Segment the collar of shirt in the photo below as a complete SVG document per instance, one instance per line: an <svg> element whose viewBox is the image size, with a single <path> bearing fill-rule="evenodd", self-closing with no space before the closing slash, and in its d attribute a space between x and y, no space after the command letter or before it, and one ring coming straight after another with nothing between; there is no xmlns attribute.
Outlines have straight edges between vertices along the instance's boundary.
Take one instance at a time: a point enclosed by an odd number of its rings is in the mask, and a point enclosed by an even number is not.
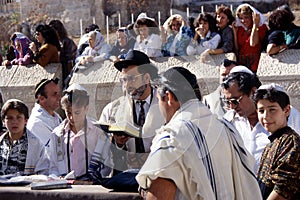
<svg viewBox="0 0 300 200"><path fill-rule="evenodd" d="M142 101L146 101L146 104L145 102L144 107L145 113L147 113L150 107L151 99L151 95L150 95L144 100L134 100L136 113L138 114L140 111L140 103L138 102Z"/></svg>
<svg viewBox="0 0 300 200"><path fill-rule="evenodd" d="M284 127L280 129L279 129L272 134L268 137L271 142L272 142L277 138L281 137L284 133L288 133L291 132L292 129L290 127L286 126L287 127Z"/></svg>
<svg viewBox="0 0 300 200"><path fill-rule="evenodd" d="M70 131L70 137L79 137L83 135L84 135L85 131L85 126L75 134L70 128L70 125L69 120L64 127L64 129L63 127L65 133L64 136L65 138L68 137L68 131ZM94 125L88 120L87 120L87 132L93 127L90 127Z"/></svg>

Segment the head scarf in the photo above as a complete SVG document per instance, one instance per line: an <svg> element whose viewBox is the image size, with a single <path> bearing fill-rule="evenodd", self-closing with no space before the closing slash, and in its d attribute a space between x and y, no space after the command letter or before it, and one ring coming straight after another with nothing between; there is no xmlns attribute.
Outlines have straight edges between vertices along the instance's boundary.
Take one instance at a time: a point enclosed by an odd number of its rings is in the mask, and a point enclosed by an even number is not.
<svg viewBox="0 0 300 200"><path fill-rule="evenodd" d="M246 3L242 4L237 7L237 11L242 7L247 6L251 7L249 8L254 12L252 13L256 13L260 15L260 18L259 27L263 25L264 24L268 25L267 24L267 18L265 16L252 6L249 4ZM238 27L240 26L243 27L246 31L247 29L241 22L238 16L236 14L236 26Z"/></svg>
<svg viewBox="0 0 300 200"><path fill-rule="evenodd" d="M26 36L24 37L16 37L14 40L14 45L15 47L17 42L19 39L21 46L21 52L17 52L19 51L16 49L16 46L14 51L15 53L15 55L17 59L22 58L27 54L30 49L29 48L30 41Z"/></svg>
<svg viewBox="0 0 300 200"><path fill-rule="evenodd" d="M89 31L89 36L93 35L94 33L95 35L95 46L94 48L90 48L89 53L88 51L88 55L95 56L97 56L99 50L101 49L105 42L104 40L104 36L98 31L91 31L90 33Z"/></svg>

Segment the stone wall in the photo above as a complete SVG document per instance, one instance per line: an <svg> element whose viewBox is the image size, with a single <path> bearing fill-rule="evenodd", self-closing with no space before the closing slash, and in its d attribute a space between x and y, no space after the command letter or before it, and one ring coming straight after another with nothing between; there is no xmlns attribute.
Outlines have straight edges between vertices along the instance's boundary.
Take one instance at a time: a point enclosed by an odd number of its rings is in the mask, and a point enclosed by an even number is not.
<svg viewBox="0 0 300 200"><path fill-rule="evenodd" d="M51 0L52 1L44 0L35 1L29 0L22 0L22 6L21 4L22 14L23 19L25 22L27 17L37 15L35 16L47 15L51 19L60 19L64 24L70 35L76 36L80 35L80 19L82 19L82 25L83 29L90 24L93 23L93 19L95 19L95 23L104 28L104 22L105 22L102 5L103 5L102 0Z"/></svg>
<svg viewBox="0 0 300 200"><path fill-rule="evenodd" d="M80 69L73 77L71 81L82 85L88 92L90 96L90 105L89 114L98 119L104 106L111 101L122 95L119 79L119 73L110 61L105 61L102 63L95 63L94 65L88 66L84 69ZM13 66L9 68L0 65L0 87L6 100L10 98L17 98L23 100L28 106L31 109L35 102L34 95L34 88L36 83L43 78L48 78L61 77L60 64L51 64L43 68L37 65L27 67L23 66ZM274 82L284 86L291 98L292 105L300 110L300 50L287 50L278 55L271 57L264 53L262 53L258 71L258 75L260 79L264 84ZM187 68L191 71L196 74L200 87L202 95L208 94L216 89L219 83L217 66L220 65L225 57L232 58L233 54L223 54L208 57L207 63L201 63L198 56L180 57L164 57L153 59L152 62L158 66L160 72L164 71L172 66L182 66Z"/></svg>

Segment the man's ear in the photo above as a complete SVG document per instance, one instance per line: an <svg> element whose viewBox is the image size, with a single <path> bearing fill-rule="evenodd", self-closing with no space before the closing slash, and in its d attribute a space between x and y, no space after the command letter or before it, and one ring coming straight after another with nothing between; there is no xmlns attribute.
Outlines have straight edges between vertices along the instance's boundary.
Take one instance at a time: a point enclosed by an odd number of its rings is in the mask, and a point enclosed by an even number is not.
<svg viewBox="0 0 300 200"><path fill-rule="evenodd" d="M290 105L288 105L283 109L287 118L288 117L289 117L291 109Z"/></svg>
<svg viewBox="0 0 300 200"><path fill-rule="evenodd" d="M252 87L252 89L251 89L249 97L252 97L257 89L257 87Z"/></svg>
<svg viewBox="0 0 300 200"><path fill-rule="evenodd" d="M39 95L38 95L37 99L38 97L38 102L41 102L45 100L47 98L43 97L45 96Z"/></svg>
<svg viewBox="0 0 300 200"><path fill-rule="evenodd" d="M144 78L146 82L146 83L150 83L151 77L149 73L146 73L144 76Z"/></svg>
<svg viewBox="0 0 300 200"><path fill-rule="evenodd" d="M166 101L168 105L172 105L173 104L175 100L174 96L171 92L167 91L166 91L165 95L166 93L165 98L167 98L163 100Z"/></svg>

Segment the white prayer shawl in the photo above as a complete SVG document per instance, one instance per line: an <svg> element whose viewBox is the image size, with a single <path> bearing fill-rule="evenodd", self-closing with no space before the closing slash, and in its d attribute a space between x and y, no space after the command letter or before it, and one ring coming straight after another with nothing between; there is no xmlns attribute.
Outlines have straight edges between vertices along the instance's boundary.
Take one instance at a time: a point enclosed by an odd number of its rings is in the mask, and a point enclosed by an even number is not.
<svg viewBox="0 0 300 200"><path fill-rule="evenodd" d="M235 151L239 151L240 149L235 150L235 146L231 145L237 143L232 136L228 137L228 131L222 123L216 119L216 116L211 114L209 110L197 100L190 100L181 106L180 110L176 112L168 124L158 129L151 148L151 153L136 178L140 186L145 189L149 189L151 182L159 177L173 180L177 187L176 194L178 198L183 196L187 199L220 199L224 200L228 199L261 199L258 185L254 175L249 169L244 169L240 159ZM246 152L244 161L246 166L252 166L251 161L251 157L248 156L247 151L243 151ZM238 147L244 150L243 146ZM250 190L246 192L243 190Z"/></svg>
<svg viewBox="0 0 300 200"><path fill-rule="evenodd" d="M36 103L31 112L31 114L27 123L27 129L30 131L39 138L44 145L48 145L51 135L52 131L60 124L62 120L60 116L55 112L54 111L54 116L50 115L41 105Z"/></svg>
<svg viewBox="0 0 300 200"><path fill-rule="evenodd" d="M300 114L299 109L298 111L295 107L291 106L290 106L291 108L290 115L288 119L288 126L289 126L294 130L300 135Z"/></svg>
<svg viewBox="0 0 300 200"><path fill-rule="evenodd" d="M126 121L134 125L133 106L133 100L127 96L123 96L108 104L104 107L99 120L100 122L109 123L123 122ZM156 91L157 90L153 89L153 96L148 112L146 113L146 117L145 122L143 126L142 135L144 145L146 153L150 152L150 147L155 134L155 130L162 126L165 121L159 109L158 100L156 96ZM129 152L135 152L135 138L130 138L127 142L126 146Z"/></svg>

